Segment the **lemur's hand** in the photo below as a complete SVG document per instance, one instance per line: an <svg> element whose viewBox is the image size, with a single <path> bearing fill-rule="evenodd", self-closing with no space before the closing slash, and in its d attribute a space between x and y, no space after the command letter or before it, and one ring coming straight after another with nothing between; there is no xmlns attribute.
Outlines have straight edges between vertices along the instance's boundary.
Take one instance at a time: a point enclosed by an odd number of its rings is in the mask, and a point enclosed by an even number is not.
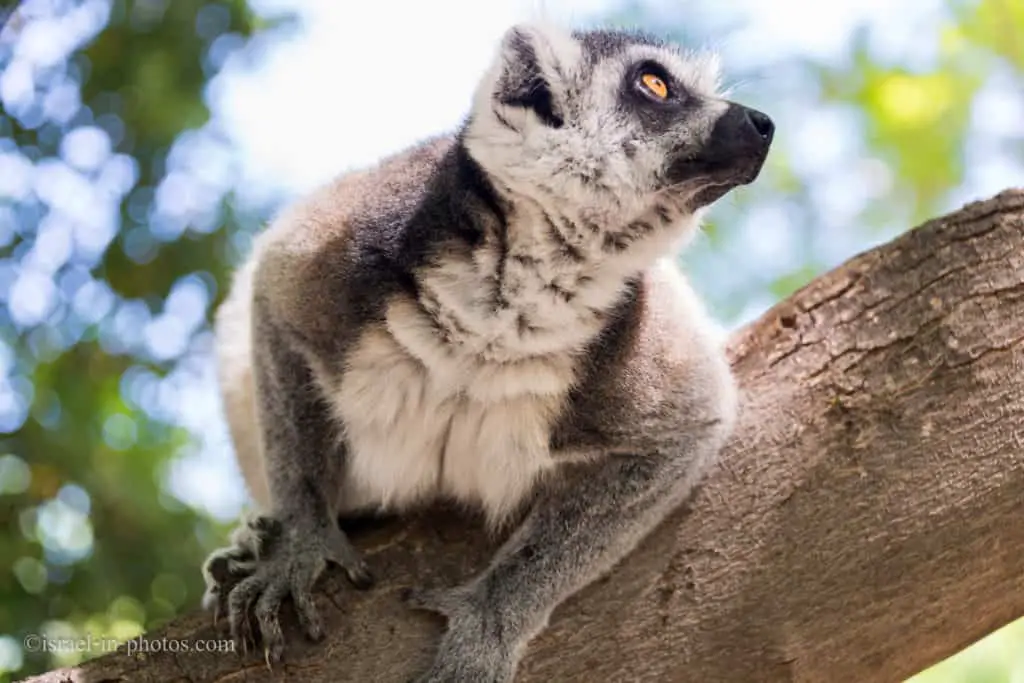
<svg viewBox="0 0 1024 683"><path fill-rule="evenodd" d="M409 590L405 596L406 603L416 609L431 611L444 615L449 622L430 669L415 679L413 683L511 683L516 667L513 649L518 641L508 639L508 632L497 624L493 613L487 609L472 583L452 589L426 590Z"/></svg>
<svg viewBox="0 0 1024 683"><path fill-rule="evenodd" d="M214 610L215 618L226 611L232 637L244 647L260 638L268 661L279 661L285 647L279 617L282 600L291 595L301 625L307 636L315 641L323 637L321 621L313 599L313 585L330 562L340 565L357 588L364 589L372 585L373 579L367 565L342 531L334 524L313 526L294 523L265 515L246 520L234 533L231 546L217 550L208 557L203 569L207 587L203 602L205 608ZM250 620L250 610L256 618L255 631Z"/></svg>

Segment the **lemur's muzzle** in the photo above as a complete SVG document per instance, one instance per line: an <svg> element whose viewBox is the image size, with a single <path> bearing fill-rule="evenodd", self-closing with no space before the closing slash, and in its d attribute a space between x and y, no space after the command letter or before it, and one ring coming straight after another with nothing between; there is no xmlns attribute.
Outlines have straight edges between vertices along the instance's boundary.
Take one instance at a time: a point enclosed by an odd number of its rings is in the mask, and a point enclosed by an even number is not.
<svg viewBox="0 0 1024 683"><path fill-rule="evenodd" d="M689 180L707 181L708 187L697 194L696 203L705 205L717 199L736 186L748 184L757 179L773 140L775 126L770 117L762 112L730 101L726 111L716 122L704 145L694 154L671 164L668 175L671 182L676 183Z"/></svg>
<svg viewBox="0 0 1024 683"><path fill-rule="evenodd" d="M735 175L739 184L751 183L758 175L766 157L774 135L774 123L767 115L757 110L734 103L730 103L726 112L716 123L705 147L700 154L714 174Z"/></svg>

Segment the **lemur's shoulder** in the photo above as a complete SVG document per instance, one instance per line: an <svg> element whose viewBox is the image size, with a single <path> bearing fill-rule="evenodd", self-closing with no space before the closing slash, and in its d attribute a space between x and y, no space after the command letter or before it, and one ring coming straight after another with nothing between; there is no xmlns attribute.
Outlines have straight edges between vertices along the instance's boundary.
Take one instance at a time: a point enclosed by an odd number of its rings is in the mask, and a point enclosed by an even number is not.
<svg viewBox="0 0 1024 683"><path fill-rule="evenodd" d="M344 259L352 247L362 244L383 248L398 228L394 222L411 214L422 197L436 168L452 146L453 137L446 136L429 139L387 157L371 167L346 172L286 206L255 240L252 258L259 263L260 277L283 278L273 290L289 289L288 283L304 280L323 257Z"/></svg>
<svg viewBox="0 0 1024 683"><path fill-rule="evenodd" d="M438 167L453 146L454 136L444 135L430 138L385 158L374 166L346 172L286 206L254 241L248 264L253 293L265 298L270 310L288 320L293 328L312 335L322 326L335 327L338 306L350 311L358 307L343 305L356 291L363 295L394 285L394 263L401 261L405 231L410 217L420 204Z"/></svg>
<svg viewBox="0 0 1024 683"><path fill-rule="evenodd" d="M714 320L673 257L659 259L629 283L618 306L612 312L603 331L586 350L579 377L562 414L552 431L552 445L556 450L567 446L601 448L614 444L632 443L638 446L652 440L665 439L664 430L678 427L679 421L674 415L701 405L699 397L714 397L715 404L707 406L709 414L734 415L735 389L722 349L727 336L718 323ZM695 415L686 415L686 419L701 419Z"/></svg>

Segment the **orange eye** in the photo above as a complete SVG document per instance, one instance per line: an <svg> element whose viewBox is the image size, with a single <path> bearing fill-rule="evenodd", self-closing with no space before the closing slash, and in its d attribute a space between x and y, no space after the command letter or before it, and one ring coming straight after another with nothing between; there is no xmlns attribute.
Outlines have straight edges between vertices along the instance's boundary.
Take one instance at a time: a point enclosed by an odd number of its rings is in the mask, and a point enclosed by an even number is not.
<svg viewBox="0 0 1024 683"><path fill-rule="evenodd" d="M668 94L668 88L664 81L656 75L650 73L646 73L641 76L641 81L646 88L655 96L660 99L665 99Z"/></svg>

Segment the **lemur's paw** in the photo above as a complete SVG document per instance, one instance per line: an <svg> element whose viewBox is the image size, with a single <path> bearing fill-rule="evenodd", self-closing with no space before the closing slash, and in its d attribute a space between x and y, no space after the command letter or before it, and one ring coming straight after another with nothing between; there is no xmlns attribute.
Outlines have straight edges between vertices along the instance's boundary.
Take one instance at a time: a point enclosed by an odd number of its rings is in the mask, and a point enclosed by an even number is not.
<svg viewBox="0 0 1024 683"><path fill-rule="evenodd" d="M268 663L280 660L284 649L284 639L279 619L282 602L291 596L302 630L313 641L322 639L323 629L313 596L313 586L329 562L340 565L357 588L365 589L373 585L372 575L366 563L340 530L332 525L311 529L301 525L294 525L264 516L245 521L233 536L234 545L212 553L203 567L208 589L203 602L207 609L213 608L215 615L227 613L231 637L247 651L249 645L261 640Z"/></svg>
<svg viewBox="0 0 1024 683"><path fill-rule="evenodd" d="M502 628L497 615L488 610L475 584L467 584L449 588L419 589L405 589L400 596L410 608L438 613L447 617L448 625L431 668L410 683L509 683L513 678L516 666L509 634L513 630Z"/></svg>
<svg viewBox="0 0 1024 683"><path fill-rule="evenodd" d="M477 624L460 620L450 622L448 630L442 638L439 649L429 670L415 678L409 683L511 683L514 677L516 666L513 654L501 639L495 637Z"/></svg>
<svg viewBox="0 0 1024 683"><path fill-rule="evenodd" d="M232 587L255 572L258 559L280 534L281 527L279 521L266 515L250 515L243 518L242 523L232 532L231 545L217 550L210 554L202 568L206 589L202 602L204 609L213 610L215 622L225 612L227 595Z"/></svg>

